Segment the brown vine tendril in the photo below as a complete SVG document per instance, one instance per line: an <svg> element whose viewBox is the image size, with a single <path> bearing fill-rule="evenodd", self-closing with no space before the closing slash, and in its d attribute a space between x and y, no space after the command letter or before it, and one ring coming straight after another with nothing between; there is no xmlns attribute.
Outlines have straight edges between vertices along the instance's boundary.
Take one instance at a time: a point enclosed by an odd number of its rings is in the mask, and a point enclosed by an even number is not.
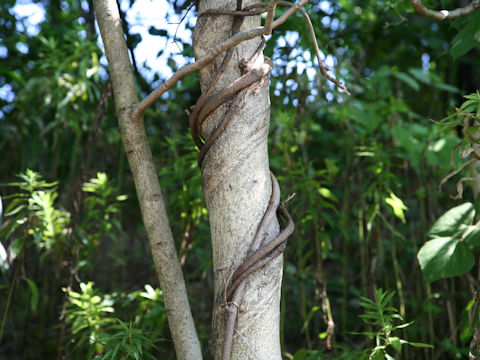
<svg viewBox="0 0 480 360"><path fill-rule="evenodd" d="M326 66L322 61L317 39L316 40L316 35L314 30L313 25L307 12L303 8L299 8L298 10L304 18L307 23L308 29L309 27L310 36L312 40L320 71L323 76L342 90L348 95L351 95L342 82L336 79L327 72L332 70ZM290 7L294 7L296 5L294 3L287 1L277 1L278 5ZM266 4L261 3L259 4L253 4L245 8L247 10L252 10L256 8L265 6ZM268 10L264 9L264 13Z"/></svg>
<svg viewBox="0 0 480 360"><path fill-rule="evenodd" d="M287 221L287 225L274 240L266 244L246 258L238 268L237 268L232 276L231 283L227 290L227 300L237 288L244 279L257 270L265 266L269 262L279 255L284 251L288 237L290 236L294 229L294 225L293 220L290 215L286 210L283 205L279 205L276 211Z"/></svg>
<svg viewBox="0 0 480 360"><path fill-rule="evenodd" d="M253 241L248 252L247 257L239 266L232 277L232 280L226 290L226 303L227 315L222 353L222 360L230 360L231 350L237 317L242 304L246 284L245 281L248 276L257 270L265 266L284 251L288 237L292 234L294 227L293 221L291 217L285 209L283 204L279 204L280 192L279 186L274 174L270 172L272 184L272 193L268 207L260 223ZM266 242L269 227L274 220L276 211L289 222L288 224L275 239L267 243ZM231 304L235 306L228 306Z"/></svg>
<svg viewBox="0 0 480 360"><path fill-rule="evenodd" d="M250 88L258 86L268 75L273 67L272 60L262 55L266 40L261 36L262 42L248 61L243 60L240 64L242 75L220 92L215 92L216 85L231 60L234 47L227 50L220 66L207 88L202 94L189 115L189 122L193 139L200 150L198 160L200 168L208 151L222 134L235 113L240 109L241 104ZM246 286L245 280L249 275L262 268L283 253L288 238L294 230L294 224L292 218L280 202L280 189L275 176L271 173L272 192L268 207L259 225L246 257L233 273L225 291L226 302L225 307L227 311L222 351L222 360L229 360L231 353L236 324L241 307ZM232 28L233 36L238 32L245 16L259 15L261 13L268 12L265 28L265 34L271 32L275 8L277 4L291 7L296 5L284 1L272 0L271 3L258 4L242 9L241 0L237 0L236 11L220 9L206 11L198 16L215 15L227 15L234 16ZM231 100L230 106L220 123L207 140L201 137L203 123L211 113ZM275 239L268 241L272 222L276 221L277 214L288 223ZM332 78L326 73L329 69L325 67L321 61L317 44L314 40L315 50L322 74L342 89L348 93L341 83ZM306 18L314 39L313 28L307 14L303 10L299 9ZM259 56L263 56L263 65L258 60ZM258 7L263 7L258 10L253 10Z"/></svg>
<svg viewBox="0 0 480 360"><path fill-rule="evenodd" d="M199 17L207 15L227 15L234 16L235 18L239 17L259 15L268 12L268 16L265 23L265 29L264 34L266 35L271 34L273 17L276 5L280 5L290 7L295 7L297 4L287 1L272 0L268 2L249 5L242 10L236 10L234 11L226 9L210 9L203 12L199 15ZM314 47L315 54L318 62L318 67L322 75L328 80L334 84L348 95L350 96L351 94L341 81L336 79L327 72L332 71L323 63L321 56L313 25L307 12L303 8L298 8L298 10L304 18L307 24Z"/></svg>
<svg viewBox="0 0 480 360"><path fill-rule="evenodd" d="M422 2L421 0L410 0L411 4L417 13L425 17L430 18L441 21L447 19L449 20L468 15L473 12L480 7L480 1L478 0L473 1L469 4L463 7L454 9L450 11L446 10L437 11L428 9Z"/></svg>

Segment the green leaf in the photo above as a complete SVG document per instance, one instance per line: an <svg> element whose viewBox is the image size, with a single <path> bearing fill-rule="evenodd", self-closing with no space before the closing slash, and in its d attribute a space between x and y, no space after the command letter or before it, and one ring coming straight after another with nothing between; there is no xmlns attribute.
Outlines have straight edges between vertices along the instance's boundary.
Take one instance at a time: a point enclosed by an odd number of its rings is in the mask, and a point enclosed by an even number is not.
<svg viewBox="0 0 480 360"><path fill-rule="evenodd" d="M301 360L305 359L309 352L308 350L304 349L299 349L295 354L293 358L293 360Z"/></svg>
<svg viewBox="0 0 480 360"><path fill-rule="evenodd" d="M32 294L31 301L31 310L34 311L36 310L38 302L39 296L38 288L34 281L28 278L24 278L28 285Z"/></svg>
<svg viewBox="0 0 480 360"><path fill-rule="evenodd" d="M458 33L453 39L451 44L450 53L455 60L465 54L469 51L475 46L480 45L478 38L478 34L480 31L480 12L476 12L468 22Z"/></svg>
<svg viewBox="0 0 480 360"><path fill-rule="evenodd" d="M434 224L430 230L428 234L431 237L441 237L452 236L456 234L462 224L470 224L473 219L475 210L472 203L468 202L453 208L449 210L440 217Z"/></svg>
<svg viewBox="0 0 480 360"><path fill-rule="evenodd" d="M388 340L390 344L398 353L401 353L402 345L402 343L398 337L389 337Z"/></svg>
<svg viewBox="0 0 480 360"><path fill-rule="evenodd" d="M386 355L385 349L384 351L385 346L378 346L374 348L370 357L371 360L384 360L385 358L385 353Z"/></svg>
<svg viewBox="0 0 480 360"><path fill-rule="evenodd" d="M463 234L462 236L464 241L469 244L476 246L480 246L480 222L473 226L469 226Z"/></svg>
<svg viewBox="0 0 480 360"><path fill-rule="evenodd" d="M318 334L318 338L322 340L325 340L328 336L328 332L324 331L326 332L322 332Z"/></svg>
<svg viewBox="0 0 480 360"><path fill-rule="evenodd" d="M478 101L476 100L467 100L460 106L460 110L461 110L464 112L471 112L475 109L476 109Z"/></svg>
<svg viewBox="0 0 480 360"><path fill-rule="evenodd" d="M16 258L22 253L25 241L25 239L24 237L20 237L20 238L15 239L13 243L11 244L10 249L10 260L12 261Z"/></svg>
<svg viewBox="0 0 480 360"><path fill-rule="evenodd" d="M460 91L457 87L444 83L438 83L440 84L435 84L434 87L444 91L455 93L457 93Z"/></svg>
<svg viewBox="0 0 480 360"><path fill-rule="evenodd" d="M5 248L1 242L0 243L0 271L3 270L7 270L10 268L10 264L8 260L7 250Z"/></svg>
<svg viewBox="0 0 480 360"><path fill-rule="evenodd" d="M480 94L478 90L474 93L472 93L470 94L464 95L464 98L471 100L475 100L480 101Z"/></svg>
<svg viewBox="0 0 480 360"><path fill-rule="evenodd" d="M470 270L473 266L475 261L471 251L464 242L460 242L457 238L446 237L442 238L436 238L425 243L420 250L417 255L418 260L422 269L426 282L430 283L439 279L461 275Z"/></svg>
<svg viewBox="0 0 480 360"><path fill-rule="evenodd" d="M428 72L424 71L423 69L415 68L411 68L410 70L409 68L409 73L418 80L426 84L430 84L431 82L431 80Z"/></svg>
<svg viewBox="0 0 480 360"><path fill-rule="evenodd" d="M392 192L390 192L389 198L385 198L385 202L392 207L394 214L397 218L401 219L402 222L405 223L405 219L404 210L408 210L408 209L400 198L399 198Z"/></svg>
<svg viewBox="0 0 480 360"><path fill-rule="evenodd" d="M475 116L480 116L480 94L478 91L475 93L470 94L463 96L468 100L463 103L460 107L460 111L474 113L477 115Z"/></svg>
<svg viewBox="0 0 480 360"><path fill-rule="evenodd" d="M321 308L320 306L314 306L310 311L305 321L301 330L301 333L303 333L307 327L314 314L318 311L322 309Z"/></svg>
<svg viewBox="0 0 480 360"><path fill-rule="evenodd" d="M333 192L329 189L324 187L321 187L317 190L320 195L335 202L338 202L338 199Z"/></svg>
<svg viewBox="0 0 480 360"><path fill-rule="evenodd" d="M414 322L415 321L411 321L411 322L398 325L399 326L394 326L392 329L392 331L398 329L402 329L407 327L413 324Z"/></svg>
<svg viewBox="0 0 480 360"><path fill-rule="evenodd" d="M401 72L393 74L395 77L403 82L412 88L413 90L417 91L421 88L420 87L417 81L415 81L412 77L405 73Z"/></svg>
<svg viewBox="0 0 480 360"><path fill-rule="evenodd" d="M429 344L423 343L414 342L402 341L407 344L415 347L424 348L434 348L434 346Z"/></svg>

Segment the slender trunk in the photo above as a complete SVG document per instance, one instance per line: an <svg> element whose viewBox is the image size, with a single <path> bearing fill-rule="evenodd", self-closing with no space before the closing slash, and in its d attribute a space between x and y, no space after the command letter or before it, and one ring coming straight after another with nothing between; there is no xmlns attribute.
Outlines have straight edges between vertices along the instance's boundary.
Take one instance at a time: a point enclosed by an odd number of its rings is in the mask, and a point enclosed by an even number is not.
<svg viewBox="0 0 480 360"><path fill-rule="evenodd" d="M232 274L246 256L269 202L272 191L272 186L268 161L267 140L269 126L270 106L268 82L265 78L241 91L229 101L210 114L202 128L202 135L206 140L212 135L219 123L228 113L232 116L224 131L207 153L202 164L202 182L210 219L213 252L214 294L212 349L216 360L221 358L227 311L236 311L235 304L225 304L225 290ZM247 279L233 339L231 359L281 359L279 325L281 280L282 276L282 257L279 256L263 268L255 272ZM194 34L194 49L196 58L201 58L215 45L231 36L233 20L230 16L207 16L199 17ZM226 87L242 75L239 65L245 60L249 60L258 48L261 39L257 38L240 44L234 48L232 57L225 71L217 83L212 94L221 94ZM200 71L200 82L204 93L222 63L224 56L220 56L214 62ZM234 4L223 0L201 0L199 6L199 12L214 8L225 8L234 9ZM240 32L259 26L260 18L256 16L244 18ZM268 230L267 241L276 237L279 232L278 220L274 220ZM259 55L261 64L264 60L263 55Z"/></svg>
<svg viewBox="0 0 480 360"><path fill-rule="evenodd" d="M186 291L184 279L178 258L159 183L156 170L143 123L143 118L133 117L137 106L137 94L132 70L125 41L116 0L94 0L95 10L107 56L115 101L115 106L125 150L134 179L138 198L145 227L149 240L155 266L162 291L169 324L178 359L198 360L202 359L200 345L193 321Z"/></svg>

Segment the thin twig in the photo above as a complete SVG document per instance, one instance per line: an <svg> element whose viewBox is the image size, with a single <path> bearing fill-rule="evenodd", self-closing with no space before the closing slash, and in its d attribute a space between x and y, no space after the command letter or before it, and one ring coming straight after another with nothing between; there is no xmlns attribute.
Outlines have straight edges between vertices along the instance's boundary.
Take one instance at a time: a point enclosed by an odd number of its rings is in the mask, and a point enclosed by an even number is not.
<svg viewBox="0 0 480 360"><path fill-rule="evenodd" d="M193 1L187 9L185 13L178 24L177 25L174 35L173 41L179 49L179 50L183 55L183 51L180 48L176 40L177 38L177 34L179 27L181 24L185 19L189 12L193 7L195 4Z"/></svg>
<svg viewBox="0 0 480 360"><path fill-rule="evenodd" d="M417 13L425 17L430 18L437 20L449 20L468 15L480 7L480 1L476 0L464 7L455 9L451 11L445 10L437 11L431 10L425 7L421 0L410 0L411 4Z"/></svg>

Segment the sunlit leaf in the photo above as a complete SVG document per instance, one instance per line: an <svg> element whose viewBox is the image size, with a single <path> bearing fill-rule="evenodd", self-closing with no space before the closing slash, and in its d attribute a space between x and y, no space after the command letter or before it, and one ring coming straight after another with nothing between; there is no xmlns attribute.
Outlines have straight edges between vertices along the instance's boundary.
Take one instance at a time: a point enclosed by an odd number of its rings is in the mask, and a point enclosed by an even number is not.
<svg viewBox="0 0 480 360"><path fill-rule="evenodd" d="M473 267L475 261L472 253L465 243L460 241L456 238L448 237L434 239L426 242L418 252L417 257L423 273L426 282L430 283L439 279L462 275L468 271Z"/></svg>
<svg viewBox="0 0 480 360"><path fill-rule="evenodd" d="M439 237L452 236L456 234L462 224L470 224L473 219L475 211L473 204L469 202L460 205L455 207L449 210L440 217L434 224L430 230L428 234L431 237Z"/></svg>
<svg viewBox="0 0 480 360"><path fill-rule="evenodd" d="M392 207L394 214L397 218L401 219L402 222L405 222L405 216L404 211L408 209L400 198L399 198L392 192L391 191L389 197L385 198L385 202Z"/></svg>
<svg viewBox="0 0 480 360"><path fill-rule="evenodd" d="M320 195L337 203L338 199L333 192L329 189L324 187L321 187L317 190Z"/></svg>
<svg viewBox="0 0 480 360"><path fill-rule="evenodd" d="M387 339L392 347L399 353L401 353L402 345L400 338L396 337L391 337Z"/></svg>
<svg viewBox="0 0 480 360"><path fill-rule="evenodd" d="M464 241L469 244L477 246L480 246L480 223L477 223L477 224L473 226L469 226L464 232L462 235Z"/></svg>

